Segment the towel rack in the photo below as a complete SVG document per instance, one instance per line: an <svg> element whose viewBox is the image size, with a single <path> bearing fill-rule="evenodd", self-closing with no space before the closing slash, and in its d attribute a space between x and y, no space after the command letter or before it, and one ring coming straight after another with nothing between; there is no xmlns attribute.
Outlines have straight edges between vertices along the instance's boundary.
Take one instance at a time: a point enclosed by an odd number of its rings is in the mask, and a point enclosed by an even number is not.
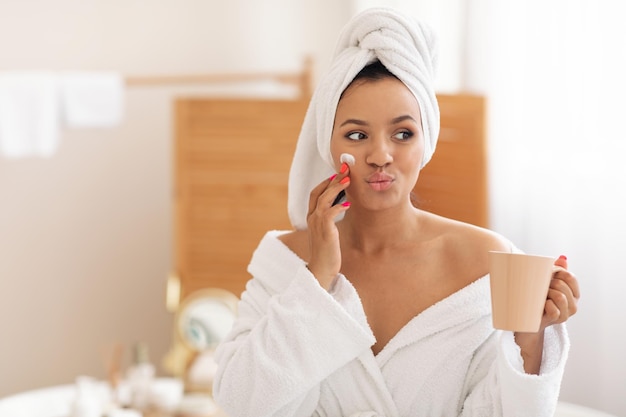
<svg viewBox="0 0 626 417"><path fill-rule="evenodd" d="M203 74L173 75L133 76L129 76L125 77L125 84L130 87L166 86L172 85L234 83L267 80L273 80L284 84L298 86L301 97L310 97L312 85L312 69L313 65L311 57L307 57L304 61L303 70L298 73L225 73Z"/></svg>

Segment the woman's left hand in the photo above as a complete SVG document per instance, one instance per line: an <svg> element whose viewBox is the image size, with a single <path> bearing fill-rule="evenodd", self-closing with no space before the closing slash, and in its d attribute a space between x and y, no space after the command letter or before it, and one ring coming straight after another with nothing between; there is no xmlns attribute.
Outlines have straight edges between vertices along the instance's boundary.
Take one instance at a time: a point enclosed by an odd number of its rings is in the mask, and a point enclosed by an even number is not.
<svg viewBox="0 0 626 417"><path fill-rule="evenodd" d="M521 347L521 355L523 359L525 372L529 374L539 374L542 358L544 331L549 326L567 321L577 310L577 304L580 296L580 292L578 282L574 275L567 270L567 260L563 255L555 261L555 266L546 301L542 318L539 332L535 333L529 333L515 332L514 336L516 343Z"/></svg>
<svg viewBox="0 0 626 417"><path fill-rule="evenodd" d="M566 257L562 256L555 261L555 267L545 305L540 330L542 331L549 326L567 321L573 315L577 312L577 304L580 297L580 291L578 282L575 276L567 270L567 261Z"/></svg>

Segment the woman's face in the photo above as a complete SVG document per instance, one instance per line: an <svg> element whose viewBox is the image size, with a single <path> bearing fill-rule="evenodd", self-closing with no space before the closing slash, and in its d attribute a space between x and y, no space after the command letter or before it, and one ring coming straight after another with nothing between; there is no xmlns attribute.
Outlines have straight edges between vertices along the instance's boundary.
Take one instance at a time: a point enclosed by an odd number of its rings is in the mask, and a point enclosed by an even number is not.
<svg viewBox="0 0 626 417"><path fill-rule="evenodd" d="M400 80L390 77L377 80L357 80L346 90L337 107L331 141L331 152L337 168L341 165L339 158L342 153L352 154L357 162L350 169L350 185L347 190L348 200L369 209L381 209L391 207L404 202L410 202L410 194L417 180L424 151L424 142L418 103L408 88Z"/></svg>

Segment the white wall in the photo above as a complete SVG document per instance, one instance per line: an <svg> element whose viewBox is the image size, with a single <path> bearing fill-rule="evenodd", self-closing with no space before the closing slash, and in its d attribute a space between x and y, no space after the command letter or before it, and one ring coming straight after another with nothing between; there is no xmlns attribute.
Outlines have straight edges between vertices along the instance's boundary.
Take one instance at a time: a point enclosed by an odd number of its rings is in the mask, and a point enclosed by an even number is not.
<svg viewBox="0 0 626 417"><path fill-rule="evenodd" d="M183 94L200 94L211 89L145 87L128 90L124 123L119 128L64 130L59 150L52 159L0 159L0 397L15 392L53 384L72 383L77 375L105 376L105 355L116 342L125 345L127 362L132 344L139 340L148 344L153 361L160 362L169 346L172 316L164 310L165 280L172 267L172 148L171 98ZM332 2L275 0L269 1L161 0L0 0L0 70L117 70L126 75L185 74L236 71L299 71L305 54L313 54L317 68L327 65L337 32L349 13L349 8Z"/></svg>

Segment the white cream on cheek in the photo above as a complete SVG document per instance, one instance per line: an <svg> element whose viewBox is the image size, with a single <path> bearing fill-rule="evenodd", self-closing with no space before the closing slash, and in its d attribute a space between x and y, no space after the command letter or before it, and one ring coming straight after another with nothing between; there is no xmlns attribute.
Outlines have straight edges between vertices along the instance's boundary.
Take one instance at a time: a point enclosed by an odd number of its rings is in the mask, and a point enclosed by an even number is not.
<svg viewBox="0 0 626 417"><path fill-rule="evenodd" d="M350 166L354 166L355 162L355 157L352 155L348 153L342 153L340 156L340 162L344 163L345 162L346 163Z"/></svg>

